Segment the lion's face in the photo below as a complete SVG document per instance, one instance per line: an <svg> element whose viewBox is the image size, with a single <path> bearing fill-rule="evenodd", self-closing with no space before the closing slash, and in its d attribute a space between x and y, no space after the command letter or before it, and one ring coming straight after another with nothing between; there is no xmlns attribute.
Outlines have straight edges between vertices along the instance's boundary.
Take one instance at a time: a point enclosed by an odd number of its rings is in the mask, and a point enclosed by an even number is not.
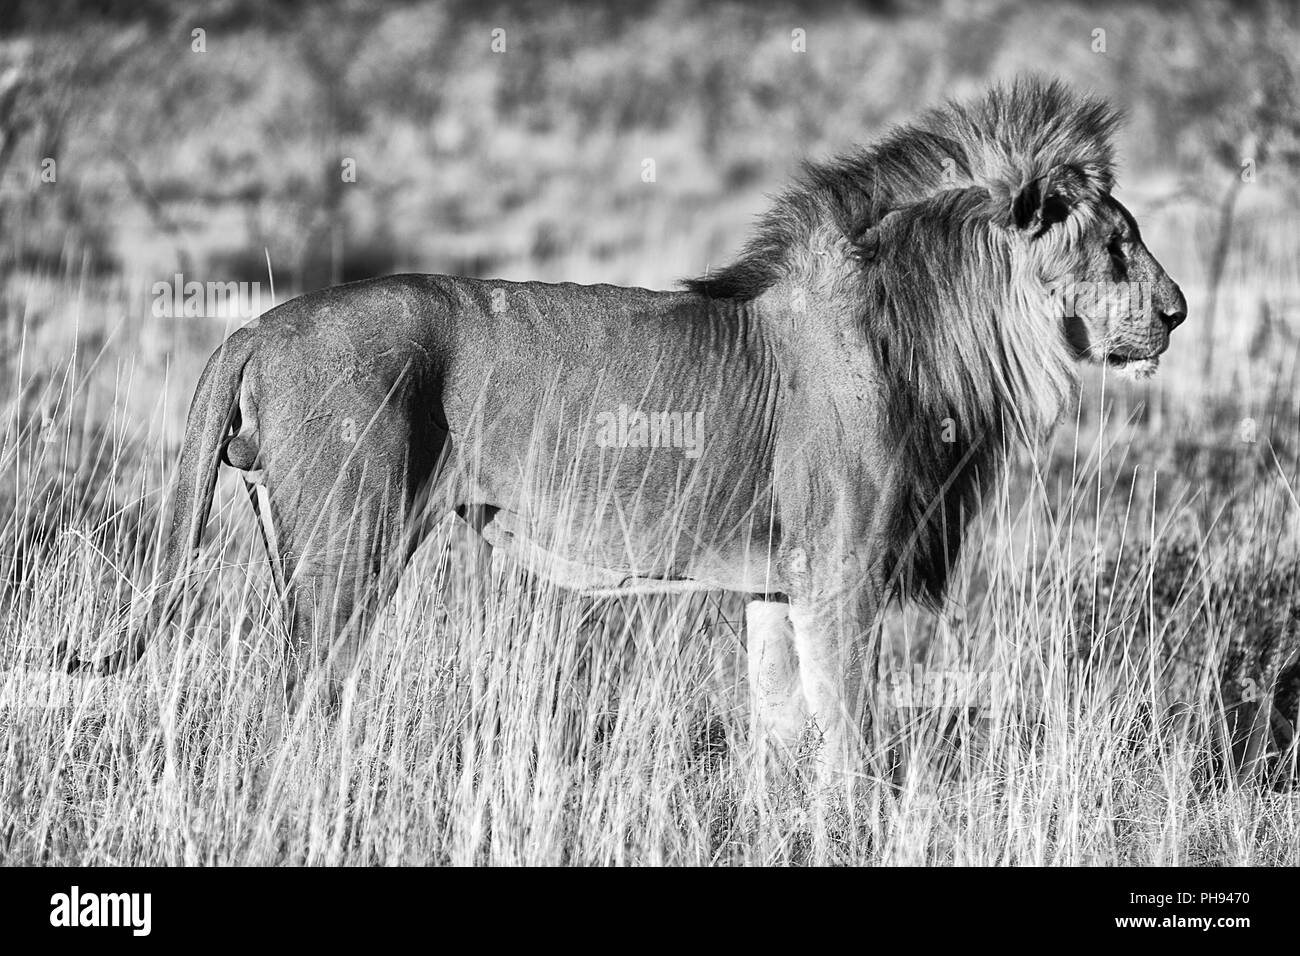
<svg viewBox="0 0 1300 956"><path fill-rule="evenodd" d="M1053 291L1064 307L1065 333L1078 358L1109 366L1139 378L1154 373L1159 357L1169 346L1170 333L1186 319L1186 301L1177 284L1173 282L1142 241L1135 219L1121 203L1104 195L1084 225L1073 270Z"/></svg>

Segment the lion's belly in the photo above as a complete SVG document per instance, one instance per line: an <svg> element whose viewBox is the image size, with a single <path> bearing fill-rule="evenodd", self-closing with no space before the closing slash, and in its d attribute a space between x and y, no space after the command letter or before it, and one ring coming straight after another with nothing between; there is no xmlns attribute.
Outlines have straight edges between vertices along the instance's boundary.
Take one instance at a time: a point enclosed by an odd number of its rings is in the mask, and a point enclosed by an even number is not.
<svg viewBox="0 0 1300 956"><path fill-rule="evenodd" d="M741 540L714 547L676 548L666 552L656 529L647 529L646 538L639 537L635 528L600 527L571 535L553 528L536 530L515 514L502 511L483 528L483 536L496 550L521 563L529 571L559 586L592 594L687 592L705 590L729 590L771 594L785 589L776 575L772 544L769 540Z"/></svg>
<svg viewBox="0 0 1300 956"><path fill-rule="evenodd" d="M728 589L754 591L779 590L769 570L773 519L774 378L760 343L745 338L749 326L692 296L604 288L503 286L504 307L495 311L477 300L492 288L471 284L460 289L475 315L459 324L456 348L440 398L452 449L453 506L490 506L498 516L483 530L491 544L559 584L588 591Z"/></svg>
<svg viewBox="0 0 1300 956"><path fill-rule="evenodd" d="M567 441L558 417L504 427L501 418L473 449L472 462L457 481L459 504L491 507L497 516L482 531L489 542L539 575L560 585L589 592L725 590L771 592L785 590L774 578L773 508L769 467L764 456L733 453L731 448L698 455L674 446L612 447L595 442Z"/></svg>

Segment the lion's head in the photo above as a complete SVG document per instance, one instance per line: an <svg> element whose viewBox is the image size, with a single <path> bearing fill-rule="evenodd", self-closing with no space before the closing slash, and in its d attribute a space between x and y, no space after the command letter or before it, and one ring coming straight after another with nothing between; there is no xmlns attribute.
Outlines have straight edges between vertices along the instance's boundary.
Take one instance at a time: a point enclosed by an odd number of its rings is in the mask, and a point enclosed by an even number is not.
<svg viewBox="0 0 1300 956"><path fill-rule="evenodd" d="M801 181L780 197L739 259L727 268L685 284L709 297L753 298L777 282L800 271L798 249L840 237L850 246L886 244L896 214L922 214L937 202L960 210L961 220L928 218L934 230L953 231L972 219L983 220L1017 247L1011 253L1022 267L1013 280L1020 289L1043 287L1051 298L1047 306L1075 358L1105 364L1138 377L1153 372L1171 331L1186 318L1184 295L1143 244L1134 217L1110 194L1115 184L1112 138L1122 115L1102 99L1079 94L1060 82L1025 76L968 102L950 102L923 115L916 123L894 129L876 144L826 163L808 165ZM985 202L954 205L948 200L973 188ZM974 245L966 242L963 250L969 258Z"/></svg>
<svg viewBox="0 0 1300 956"><path fill-rule="evenodd" d="M1143 242L1134 216L1105 189L1096 188L1079 169L1067 165L1050 170L1044 179L1028 184L1013 200L1009 223L1018 231L1037 278L1049 293L1049 308L1064 325L1064 334L1076 358L1102 364L1138 378L1154 373L1162 353L1169 347L1170 333L1186 319L1187 307L1183 294Z"/></svg>
<svg viewBox="0 0 1300 956"><path fill-rule="evenodd" d="M1060 83L1023 78L1008 87L996 88L974 103L950 105L927 116L927 127L958 145L956 151L973 182L988 190L995 222L1009 230L1018 241L1029 272L1020 276L1028 283L1041 282L1049 292L1053 314L1063 322L1065 335L1076 358L1107 364L1137 377L1151 374L1168 346L1170 332L1186 318L1186 302L1181 292L1143 243L1134 216L1111 194L1114 186L1113 133L1122 116L1102 100L1075 94Z"/></svg>

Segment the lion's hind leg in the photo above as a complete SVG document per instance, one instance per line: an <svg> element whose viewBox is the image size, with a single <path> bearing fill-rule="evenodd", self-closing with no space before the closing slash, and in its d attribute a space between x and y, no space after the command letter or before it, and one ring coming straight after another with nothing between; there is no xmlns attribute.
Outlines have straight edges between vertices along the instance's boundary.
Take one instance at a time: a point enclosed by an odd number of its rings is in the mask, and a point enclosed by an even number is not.
<svg viewBox="0 0 1300 956"><path fill-rule="evenodd" d="M263 441L264 483L249 487L288 631L284 686L287 711L295 716L313 701L321 701L332 713L343 700L364 645L430 524L427 497L441 443L413 433L405 410L389 404L354 419L328 415L307 417L307 425L292 432L273 423Z"/></svg>

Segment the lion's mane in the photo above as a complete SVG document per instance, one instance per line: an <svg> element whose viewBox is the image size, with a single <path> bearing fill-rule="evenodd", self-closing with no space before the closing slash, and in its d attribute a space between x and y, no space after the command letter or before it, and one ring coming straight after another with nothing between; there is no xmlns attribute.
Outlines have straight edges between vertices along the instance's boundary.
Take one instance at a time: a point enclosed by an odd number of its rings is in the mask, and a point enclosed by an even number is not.
<svg viewBox="0 0 1300 956"><path fill-rule="evenodd" d="M940 603L964 533L1014 440L1031 441L1056 419L1073 381L1071 356L1059 321L1050 321L1041 297L1041 276L1030 276L1012 231L1017 205L1056 170L1069 169L1076 217L1062 238L1044 241L1062 261L1088 212L1114 185L1112 135L1121 117L1100 99L1081 96L1059 82L1023 77L972 102L948 104L886 134L878 143L825 163L806 165L798 182L778 197L735 262L709 275L686 281L687 288L708 298L752 301L783 280L800 284L830 235L851 263L837 283L837 293L852 296L854 314L873 359L891 478L900 492L889 520L884 570L894 592L935 605Z"/></svg>

